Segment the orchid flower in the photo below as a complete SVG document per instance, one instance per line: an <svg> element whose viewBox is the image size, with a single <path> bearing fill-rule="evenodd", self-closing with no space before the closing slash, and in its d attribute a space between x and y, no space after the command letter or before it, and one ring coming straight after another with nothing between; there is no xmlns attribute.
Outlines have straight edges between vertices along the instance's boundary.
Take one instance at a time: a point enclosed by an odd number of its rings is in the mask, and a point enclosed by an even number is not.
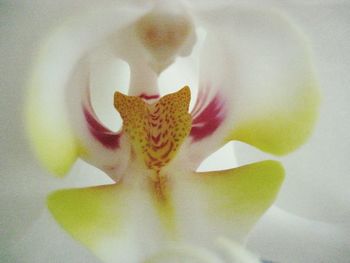
<svg viewBox="0 0 350 263"><path fill-rule="evenodd" d="M29 133L38 157L49 171L59 176L65 175L79 158L104 171L115 183L86 188L58 190L48 197L48 207L59 224L75 238L91 249L101 260L108 262L139 262L153 256L159 249L180 241L188 245L212 246L213 241L223 236L241 242L258 219L274 201L284 177L282 165L277 161L268 160L221 171L196 172L205 158L231 141L241 141L268 153L280 156L292 152L305 142L312 130L317 113L319 99L317 87L304 37L287 18L275 11L264 11L240 8L195 9L188 4L156 2L158 3L116 5L91 10L81 17L71 19L49 37L43 45L32 77L26 110ZM130 69L128 96L116 90L110 101L122 118L122 127L118 132L108 128L97 116L90 94L96 68L96 57L111 63L118 59L125 61ZM163 89L158 80L181 57L185 57L196 51L199 53L198 93L179 75L181 86L172 88L178 91L161 96ZM114 83L118 90L118 82Z"/></svg>

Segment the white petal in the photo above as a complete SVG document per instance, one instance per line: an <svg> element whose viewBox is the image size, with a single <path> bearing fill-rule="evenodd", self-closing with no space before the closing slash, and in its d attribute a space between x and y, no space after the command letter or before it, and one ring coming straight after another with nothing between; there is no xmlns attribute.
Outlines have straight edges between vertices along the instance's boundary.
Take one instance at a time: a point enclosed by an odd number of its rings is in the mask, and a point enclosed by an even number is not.
<svg viewBox="0 0 350 263"><path fill-rule="evenodd" d="M319 3L311 6L302 4L283 5L283 9L296 19L299 24L308 35L313 50L322 98L319 120L313 135L308 143L295 154L286 156L283 160L286 170L286 179L277 202L278 206L299 216L314 220L337 223L348 222L350 217L349 194L348 187L350 183L349 171L350 165L348 161L350 154L350 126L348 121L350 117L350 94L347 83L350 83L349 67L350 63L350 40L348 36L349 5L338 2L326 5ZM238 163L248 163L268 156L239 145L236 151Z"/></svg>
<svg viewBox="0 0 350 263"><path fill-rule="evenodd" d="M240 245L231 240L223 237L212 240L212 246L209 248L201 247L179 242L176 242L168 247L163 249L145 261L144 263L174 263L178 262L187 263L225 263L223 262L232 263L260 263L260 261L257 257Z"/></svg>
<svg viewBox="0 0 350 263"><path fill-rule="evenodd" d="M350 40L348 30L350 6L346 2L337 1L328 5L318 4L306 9L302 7L295 8L289 10L298 20L308 33L313 46L322 94L322 101L320 117L314 136L310 142L300 153L303 162L293 156L288 156L284 162L289 173L278 204L282 208L307 218L328 222L340 223L349 221L350 217L349 191L350 179L349 175L350 167L349 159L350 153L350 103L350 92L347 84L350 80L349 70L350 60Z"/></svg>
<svg viewBox="0 0 350 263"><path fill-rule="evenodd" d="M253 145L265 151L277 154L284 154L293 150L305 141L312 129L317 110L318 100L318 94L305 38L293 24L287 18L275 11L264 11L231 6L224 8L220 8L202 13L204 28L207 32L200 64L200 89L208 89L209 96L204 101L202 109L211 108L209 117L206 121L209 131L212 124L218 121L219 125L206 136L206 146L202 145L200 140L194 143L193 152L209 152L220 143L220 138L227 136L226 140L240 140Z"/></svg>
<svg viewBox="0 0 350 263"><path fill-rule="evenodd" d="M350 242L350 230L344 226L310 220L297 216L273 206L267 213L265 217L260 221L251 235L248 243L249 247L260 253L263 258L278 262L294 263L315 262L335 262L333 263L347 262L350 256L349 248Z"/></svg>
<svg viewBox="0 0 350 263"><path fill-rule="evenodd" d="M89 10L83 15L74 17L62 24L60 28L50 35L42 45L39 52L37 61L29 84L30 92L27 99L26 112L28 122L29 132L38 156L47 168L53 172L59 174L65 174L81 150L76 139L74 134L71 129L69 120L70 114L67 110L67 96L70 96L70 91L67 87L67 83L70 78L74 68L85 53L105 40L108 35L119 30L133 22L148 10L145 6L138 7L132 6L125 8L116 5L97 7L95 5L93 10Z"/></svg>
<svg viewBox="0 0 350 263"><path fill-rule="evenodd" d="M22 238L13 243L11 247L6 250L4 255L1 255L4 262L33 263L60 262L64 261L68 262L87 263L100 263L100 260L95 257L84 247L72 239L63 231L59 227L50 214L47 211L42 213L40 217L35 222Z"/></svg>
<svg viewBox="0 0 350 263"><path fill-rule="evenodd" d="M175 228L178 232L180 237L193 243L205 246L209 246L213 239L222 236L226 236L239 242L243 241L250 230L255 223L275 199L283 179L283 169L279 163L274 161L265 161L244 166L229 170L190 174L178 170L166 171L169 175L171 195L171 201L174 207L175 215Z"/></svg>

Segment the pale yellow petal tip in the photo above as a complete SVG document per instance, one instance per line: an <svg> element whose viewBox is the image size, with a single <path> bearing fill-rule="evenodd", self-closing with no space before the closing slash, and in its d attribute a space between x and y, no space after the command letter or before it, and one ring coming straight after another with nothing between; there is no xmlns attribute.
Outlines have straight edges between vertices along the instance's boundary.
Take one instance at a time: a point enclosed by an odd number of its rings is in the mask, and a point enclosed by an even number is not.
<svg viewBox="0 0 350 263"><path fill-rule="evenodd" d="M261 170L258 168L258 171L261 172L261 175L265 176L265 180L268 181L273 182L276 193L280 190L279 189L283 182L285 177L285 170L283 166L279 161L271 160L267 160L259 163L257 163L257 167L262 167L261 168Z"/></svg>
<svg viewBox="0 0 350 263"><path fill-rule="evenodd" d="M66 138L62 137L63 138L52 137L43 131L39 132L35 132L31 131L30 134L33 149L37 158L43 167L53 174L59 177L62 177L66 175L77 158L77 151L74 142L70 141L69 137Z"/></svg>
<svg viewBox="0 0 350 263"><path fill-rule="evenodd" d="M42 166L50 172L59 177L65 176L78 157L78 151L76 143L69 129L63 125L55 125L54 127L45 121L48 117L45 118L43 113L39 111L33 107L27 107L25 119L28 136L35 154Z"/></svg>
<svg viewBox="0 0 350 263"><path fill-rule="evenodd" d="M49 210L54 218L59 224L63 228L69 232L75 239L80 240L83 235L83 240L86 246L91 242L91 238L84 232L84 228L90 225L92 225L92 221L98 217L98 213L94 210L95 206L90 209L85 205L80 194L79 189L74 190L72 189L65 189L52 192L47 197L46 203ZM79 202L81 203L79 208ZM83 193L83 190L80 191Z"/></svg>
<svg viewBox="0 0 350 263"><path fill-rule="evenodd" d="M79 240L83 239L83 244L88 245L91 241L91 236L83 230L86 228L92 228L93 223L92 222L98 218L98 211L96 211L96 207L93 207L89 208L85 203L83 199L84 195L84 190L76 189L77 190L69 189L65 189L52 192L47 197L46 203L49 210L52 215L59 225L71 234L73 238ZM81 190L82 197L79 195Z"/></svg>
<svg viewBox="0 0 350 263"><path fill-rule="evenodd" d="M121 224L124 214L124 207L122 202L125 191L117 185L101 185L103 186L85 188L67 189L59 190L52 193L47 197L47 206L57 223L69 233L75 239L81 242L99 256L96 250L96 245L105 238L115 237L118 238L125 229Z"/></svg>
<svg viewBox="0 0 350 263"><path fill-rule="evenodd" d="M234 130L230 135L227 140L238 140L252 145L266 152L278 155L285 155L295 150L305 143L310 138L318 118L320 102L320 96L318 88L314 87L307 90L306 94L301 94L300 99L301 106L290 109L282 109L279 111L269 112L265 112L263 116L259 116L259 115L244 122L238 123Z"/></svg>
<svg viewBox="0 0 350 263"><path fill-rule="evenodd" d="M249 225L254 224L259 217L269 208L274 201L278 193L284 179L284 168L278 161L268 160L239 167L234 169L216 172L200 173L201 177L200 183L205 187L208 198L208 206L212 215L216 217L219 215L234 223L236 219L246 215L244 224ZM235 223L240 224L241 220Z"/></svg>

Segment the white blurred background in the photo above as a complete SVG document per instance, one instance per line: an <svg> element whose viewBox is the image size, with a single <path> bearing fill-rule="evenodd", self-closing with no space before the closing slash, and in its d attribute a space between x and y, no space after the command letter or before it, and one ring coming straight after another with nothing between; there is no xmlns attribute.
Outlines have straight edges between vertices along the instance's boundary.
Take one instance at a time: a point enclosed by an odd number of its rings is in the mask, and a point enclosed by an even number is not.
<svg viewBox="0 0 350 263"><path fill-rule="evenodd" d="M294 153L280 159L286 167L287 176L275 207L268 211L260 223L255 228L248 243L250 249L265 258L282 262L349 262L350 254L350 105L350 1L314 1L249 1L250 4L265 8L270 6L279 8L289 15L302 29L309 38L322 95L322 101L320 117L313 135L309 142ZM98 262L89 252L70 239L67 234L60 230L45 211L45 197L52 189L93 184L101 174L83 166L75 167L73 173L79 177L69 175L65 180L56 179L39 167L29 149L22 120L25 87L33 57L40 41L54 26L63 22L66 16L74 13L83 5L93 1L48 1L32 0L12 1L0 0L0 71L1 105L0 118L1 122L0 187L0 262L68 262L87 263ZM234 147L237 161L239 165L273 157L240 143L235 143ZM218 165L227 163L226 155L232 149L228 147L214 163Z"/></svg>

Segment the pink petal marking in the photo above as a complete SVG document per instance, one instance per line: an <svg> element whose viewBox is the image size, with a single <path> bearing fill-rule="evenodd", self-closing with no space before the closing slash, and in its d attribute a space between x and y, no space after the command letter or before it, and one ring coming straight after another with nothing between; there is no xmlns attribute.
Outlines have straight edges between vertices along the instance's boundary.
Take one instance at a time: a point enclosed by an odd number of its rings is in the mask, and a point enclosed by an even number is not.
<svg viewBox="0 0 350 263"><path fill-rule="evenodd" d="M94 114L85 107L83 107L83 111L86 122L87 122L88 128L93 137L103 145L107 148L111 149L115 149L120 147L120 141L121 133L112 132L112 131L108 129L99 122Z"/></svg>
<svg viewBox="0 0 350 263"><path fill-rule="evenodd" d="M156 99L160 98L160 95L156 94L157 95L148 95L144 93L143 92L140 96L139 94L139 97L145 100L149 100Z"/></svg>
<svg viewBox="0 0 350 263"><path fill-rule="evenodd" d="M190 136L192 137L193 142L199 141L215 132L216 130L224 120L226 116L225 102L222 96L218 93L213 97L209 103L205 103L208 97L208 90L207 90L199 95L193 110L191 114L193 118L192 123L192 127L190 132Z"/></svg>

